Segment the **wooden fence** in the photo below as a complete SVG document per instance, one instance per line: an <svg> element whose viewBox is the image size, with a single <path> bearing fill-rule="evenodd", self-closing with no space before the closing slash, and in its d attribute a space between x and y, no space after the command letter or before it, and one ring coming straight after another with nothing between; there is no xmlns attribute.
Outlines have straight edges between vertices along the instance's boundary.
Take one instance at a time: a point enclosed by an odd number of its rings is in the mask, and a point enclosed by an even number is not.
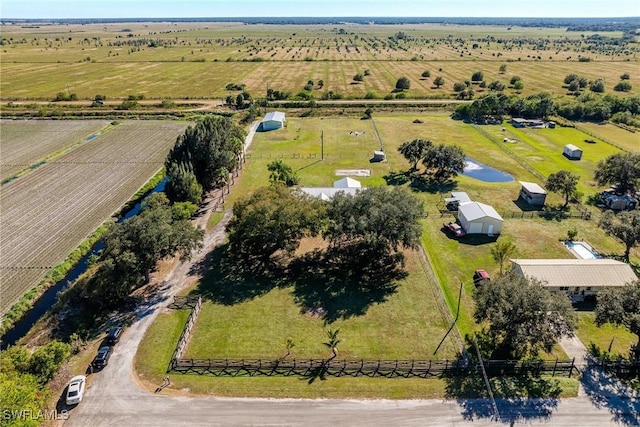
<svg viewBox="0 0 640 427"><path fill-rule="evenodd" d="M221 376L297 376L302 377L325 376L334 376L404 378L428 378L468 374L481 372L481 365L476 362L441 360L342 360L308 359L302 360L286 359L172 359L169 370L176 373ZM574 360L529 361L489 360L483 363L488 376L518 376L530 374L544 374L571 377L575 369Z"/></svg>
<svg viewBox="0 0 640 427"><path fill-rule="evenodd" d="M604 371L611 374L621 378L640 378L640 361L627 361L619 360L617 361L605 360L598 362Z"/></svg>
<svg viewBox="0 0 640 427"><path fill-rule="evenodd" d="M192 329L198 317L202 304L202 299L200 295L196 298L198 299L186 297L174 297L174 301L173 304L180 308L191 308L191 311L183 329L175 349L171 357L168 371L171 371L175 361L180 359L185 348L188 343Z"/></svg>
<svg viewBox="0 0 640 427"><path fill-rule="evenodd" d="M563 218L563 219L574 218L587 220L591 220L591 211L582 209L577 212L555 211L506 211L501 213L502 218L513 218L517 219L519 218L523 219L528 218L544 218L548 219Z"/></svg>

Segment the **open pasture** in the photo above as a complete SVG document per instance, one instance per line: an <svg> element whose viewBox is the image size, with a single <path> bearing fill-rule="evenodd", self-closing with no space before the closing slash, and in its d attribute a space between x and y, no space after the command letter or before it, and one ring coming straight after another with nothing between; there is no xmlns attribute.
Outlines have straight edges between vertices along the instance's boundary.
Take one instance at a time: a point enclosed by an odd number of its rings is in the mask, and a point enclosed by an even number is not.
<svg viewBox="0 0 640 427"><path fill-rule="evenodd" d="M631 132L609 123L605 124L600 124L585 122L578 125L580 129L583 129L596 137L606 141L610 141L617 146L631 152L640 152L640 132Z"/></svg>
<svg viewBox="0 0 640 427"><path fill-rule="evenodd" d="M176 122L143 121L122 122L92 140L1 187L2 213L0 220L1 235L0 244L0 283L2 295L0 313L4 313L27 291L37 284L51 268L64 260L68 254L92 232L115 212L162 167L166 154L187 124Z"/></svg>
<svg viewBox="0 0 640 427"><path fill-rule="evenodd" d="M499 80L506 83L516 74L524 81L523 95L543 90L563 94L562 81L567 74L574 72L591 79L603 77L610 92L622 73L629 72L634 89L629 93L638 93L637 59L638 43L631 40L619 41L620 33L613 33L569 32L559 28L512 28L429 24L415 25L245 25L236 23L126 23L126 24L48 25L37 28L21 28L16 25L4 25L0 68L3 78L0 84L3 99L52 99L59 92L70 91L82 99L90 99L98 93L115 99L142 92L147 98L221 98L234 93L224 90L228 83L246 84L246 89L255 97L264 97L267 87L297 94L310 79L315 81L314 96L319 99L324 91L334 91L346 97L363 98L368 91L383 97L391 91L399 77L407 76L413 84L407 96L419 98L454 97L453 83L469 80L474 71L484 71L486 81ZM445 85L437 90L431 83L436 76L444 77ZM354 84L353 75L370 70L362 83ZM579 56L589 56L590 62L578 62ZM428 69L432 77L424 79L420 75ZM498 72L501 64L508 65L505 73Z"/></svg>
<svg viewBox="0 0 640 427"><path fill-rule="evenodd" d="M48 156L82 142L108 125L107 121L94 120L86 121L64 121L46 120L22 121L0 120L1 129L0 148L0 179L5 179L43 160Z"/></svg>

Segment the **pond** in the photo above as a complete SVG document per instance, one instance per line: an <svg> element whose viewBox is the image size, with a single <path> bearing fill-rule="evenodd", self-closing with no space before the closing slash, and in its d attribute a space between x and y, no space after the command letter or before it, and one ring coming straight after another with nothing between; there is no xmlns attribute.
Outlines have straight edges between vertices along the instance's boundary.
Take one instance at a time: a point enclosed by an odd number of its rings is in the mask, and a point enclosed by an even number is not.
<svg viewBox="0 0 640 427"><path fill-rule="evenodd" d="M493 168L468 157L465 157L465 165L463 175L485 182L514 182L514 177L507 173Z"/></svg>

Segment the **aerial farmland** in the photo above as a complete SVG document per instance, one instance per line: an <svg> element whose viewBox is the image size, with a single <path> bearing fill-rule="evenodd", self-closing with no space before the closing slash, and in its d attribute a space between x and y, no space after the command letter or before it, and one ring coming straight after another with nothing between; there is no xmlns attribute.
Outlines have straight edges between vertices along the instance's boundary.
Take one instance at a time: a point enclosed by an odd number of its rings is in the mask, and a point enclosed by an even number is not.
<svg viewBox="0 0 640 427"><path fill-rule="evenodd" d="M27 291L37 284L49 270L64 260L69 253L100 225L112 215L162 167L164 158L175 139L187 125L176 122L143 121L115 123L96 121L33 122L2 122L3 178L22 168L27 168L57 150L68 149L59 156L51 159L2 185L2 237L0 243L0 281L3 295L0 312L4 313ZM45 141L44 146L37 141Z"/></svg>

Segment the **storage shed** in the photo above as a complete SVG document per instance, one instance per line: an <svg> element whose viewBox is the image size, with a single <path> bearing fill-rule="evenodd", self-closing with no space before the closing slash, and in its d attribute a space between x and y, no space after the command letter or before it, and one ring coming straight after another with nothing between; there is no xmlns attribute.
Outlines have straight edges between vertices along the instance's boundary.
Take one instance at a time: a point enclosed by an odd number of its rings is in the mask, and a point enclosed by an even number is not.
<svg viewBox="0 0 640 427"><path fill-rule="evenodd" d="M381 162L385 160L386 160L386 153L385 155L384 151L374 151L374 154L372 160L374 162Z"/></svg>
<svg viewBox="0 0 640 427"><path fill-rule="evenodd" d="M568 159L573 160L580 160L582 156L583 152L580 148L572 144L568 144L564 146L563 151L563 155L565 155Z"/></svg>
<svg viewBox="0 0 640 427"><path fill-rule="evenodd" d="M520 181L521 187L519 197L526 201L530 205L539 206L543 206L545 203L547 192L539 185L535 183Z"/></svg>
<svg viewBox="0 0 640 427"><path fill-rule="evenodd" d="M458 219L466 234L480 234L495 235L501 233L503 222L502 218L493 207L479 202L469 202L460 204L458 210Z"/></svg>
<svg viewBox="0 0 640 427"><path fill-rule="evenodd" d="M283 112L273 111L275 112L270 112L266 114L260 125L262 131L276 130L284 127L285 119L285 113Z"/></svg>
<svg viewBox="0 0 640 427"><path fill-rule="evenodd" d="M448 209L453 211L458 210L460 204L470 202L472 201L466 192L451 192L451 197L445 198L444 201Z"/></svg>

